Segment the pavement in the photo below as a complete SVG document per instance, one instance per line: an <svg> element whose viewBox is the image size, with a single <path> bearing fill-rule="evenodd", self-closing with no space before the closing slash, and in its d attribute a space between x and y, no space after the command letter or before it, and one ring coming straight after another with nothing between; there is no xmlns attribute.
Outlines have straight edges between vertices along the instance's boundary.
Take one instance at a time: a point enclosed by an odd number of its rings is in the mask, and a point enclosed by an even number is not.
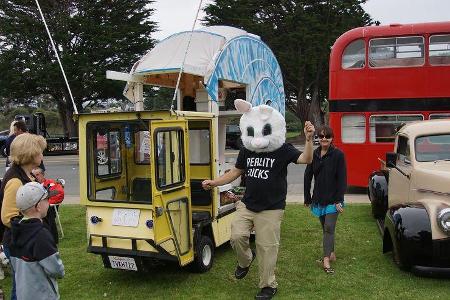
<svg viewBox="0 0 450 300"><path fill-rule="evenodd" d="M350 194L345 194L345 202L348 203L359 203L368 204L370 203L367 194L356 194L352 193ZM286 199L287 203L290 203L303 204L304 200L304 198L303 194L288 194ZM65 195L64 202L66 204L78 204L80 203L79 199L80 199L78 195Z"/></svg>

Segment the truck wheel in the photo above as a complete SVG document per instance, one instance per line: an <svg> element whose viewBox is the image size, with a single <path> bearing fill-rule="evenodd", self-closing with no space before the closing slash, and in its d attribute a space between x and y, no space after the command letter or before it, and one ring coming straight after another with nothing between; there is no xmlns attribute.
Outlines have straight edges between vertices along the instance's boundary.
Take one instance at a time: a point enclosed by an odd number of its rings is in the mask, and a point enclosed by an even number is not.
<svg viewBox="0 0 450 300"><path fill-rule="evenodd" d="M210 270L213 264L214 252L214 246L212 241L209 236L201 235L198 240L197 244L195 246L195 256L194 260L191 264L191 271L198 273L202 273L206 272Z"/></svg>

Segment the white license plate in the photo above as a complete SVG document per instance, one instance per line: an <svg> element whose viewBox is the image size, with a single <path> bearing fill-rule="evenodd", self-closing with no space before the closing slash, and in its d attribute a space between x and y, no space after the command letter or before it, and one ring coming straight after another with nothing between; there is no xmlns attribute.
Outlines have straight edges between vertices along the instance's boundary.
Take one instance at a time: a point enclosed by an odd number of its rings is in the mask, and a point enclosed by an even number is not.
<svg viewBox="0 0 450 300"><path fill-rule="evenodd" d="M112 225L120 226L137 227L139 223L140 210L138 209L119 209L117 208L113 210Z"/></svg>
<svg viewBox="0 0 450 300"><path fill-rule="evenodd" d="M113 256L109 256L108 255L111 266L111 268L118 269L129 270L138 271L137 266L135 261L134 258L126 257Z"/></svg>

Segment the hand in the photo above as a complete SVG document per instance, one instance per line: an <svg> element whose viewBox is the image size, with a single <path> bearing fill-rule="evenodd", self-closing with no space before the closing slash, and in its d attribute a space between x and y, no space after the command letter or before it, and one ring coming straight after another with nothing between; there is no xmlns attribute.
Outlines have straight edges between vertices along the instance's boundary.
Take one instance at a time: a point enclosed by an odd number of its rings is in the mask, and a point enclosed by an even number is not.
<svg viewBox="0 0 450 300"><path fill-rule="evenodd" d="M304 133L307 141L312 141L312 140L314 133L315 129L313 125L310 121L306 121L304 127Z"/></svg>
<svg viewBox="0 0 450 300"><path fill-rule="evenodd" d="M209 190L216 186L217 185L215 185L213 180L205 180L202 182L202 186L204 190Z"/></svg>
<svg viewBox="0 0 450 300"><path fill-rule="evenodd" d="M304 207L309 208L311 204L305 203L304 202Z"/></svg>
<svg viewBox="0 0 450 300"><path fill-rule="evenodd" d="M342 213L344 212L344 208L343 208L341 203L337 203L335 204L336 210L339 212L337 213Z"/></svg>

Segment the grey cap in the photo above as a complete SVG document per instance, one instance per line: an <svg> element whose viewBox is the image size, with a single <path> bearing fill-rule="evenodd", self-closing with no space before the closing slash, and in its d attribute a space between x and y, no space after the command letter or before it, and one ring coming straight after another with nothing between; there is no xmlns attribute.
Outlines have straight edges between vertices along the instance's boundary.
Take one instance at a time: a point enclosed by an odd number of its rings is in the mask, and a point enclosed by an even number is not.
<svg viewBox="0 0 450 300"><path fill-rule="evenodd" d="M36 182L29 182L19 188L16 194L16 205L19 210L25 211L37 204L41 200L49 198L59 193L55 190L49 191L41 184Z"/></svg>

